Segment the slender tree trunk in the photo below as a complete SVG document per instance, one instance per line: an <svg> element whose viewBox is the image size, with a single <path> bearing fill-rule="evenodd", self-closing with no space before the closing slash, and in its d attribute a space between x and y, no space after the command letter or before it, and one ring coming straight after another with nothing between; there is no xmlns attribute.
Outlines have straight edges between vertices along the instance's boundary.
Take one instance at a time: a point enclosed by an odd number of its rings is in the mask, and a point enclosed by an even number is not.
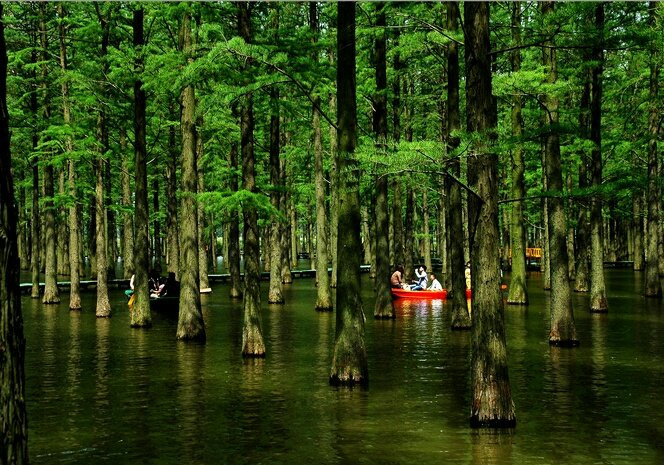
<svg viewBox="0 0 664 465"><path fill-rule="evenodd" d="M123 270L125 279L130 278L134 273L134 216L131 212L127 211L123 215ZM130 171L133 171L132 166L132 161L127 149L126 130L122 127L120 133L120 145L123 156L123 165L121 178L123 206L128 210L132 207L131 191Z"/></svg>
<svg viewBox="0 0 664 465"><path fill-rule="evenodd" d="M30 264L32 285L31 290L31 298L36 299L40 297L40 284L39 282L41 246L41 237L43 230L40 226L40 222L41 218L39 204L40 191L39 178L39 158L36 154L38 145L38 134L37 130L39 117L38 110L37 90L33 87L30 98L30 107L33 118L32 148L33 154L31 162L32 166L32 197L31 220L31 252L30 256L31 260ZM32 53L31 60L32 64L36 64L38 59L36 51L37 50L36 37L34 38L34 49ZM33 72L34 86L36 87L37 78L36 69Z"/></svg>
<svg viewBox="0 0 664 465"><path fill-rule="evenodd" d="M423 227L424 237L422 243L423 252L422 253L425 265L427 270L431 271L431 242L430 219L428 200L428 194L426 190L423 193L423 199L422 203L423 209Z"/></svg>
<svg viewBox="0 0 664 465"><path fill-rule="evenodd" d="M330 378L330 384L366 384L368 380L368 368L364 329L365 316L360 291L360 265L359 261L361 248L359 227L360 213L358 163L354 155L357 125L355 75L355 2L343 2L337 4L338 13L337 32L337 104L338 140L337 164L339 171L339 217L338 221L339 257L338 283L336 301L336 336Z"/></svg>
<svg viewBox="0 0 664 465"><path fill-rule="evenodd" d="M644 293L646 297L658 297L662 295L662 287L659 277L658 264L660 260L658 245L659 229L661 206L661 197L658 182L658 154L657 149L659 125L658 87L659 71L657 45L651 48L649 94L649 115L648 168L647 210L646 259L646 276ZM652 0L649 4L649 26L654 27L656 22L658 3Z"/></svg>
<svg viewBox="0 0 664 465"><path fill-rule="evenodd" d="M75 159L70 155L68 162L68 183L69 195L73 199L69 209L69 256L70 278L70 301L69 306L70 310L81 310L80 285L80 272L78 230L79 224L77 203L76 174ZM61 84L63 112L63 120L66 126L71 125L71 113L69 97L69 82L66 75L68 66L67 57L65 19L67 14L62 3L57 5L60 20L59 27L60 51L60 64L62 72L65 76ZM74 150L72 136L67 136L65 140L65 149L67 153L72 154Z"/></svg>
<svg viewBox="0 0 664 465"><path fill-rule="evenodd" d="M337 288L338 266L338 215L339 199L338 186L339 172L337 164L337 131L335 127L330 125L329 131L330 141L330 151L332 162L330 173L331 191L330 226L330 243L332 267L332 272L330 280L330 288ZM329 99L329 109L331 115L336 111L336 95L330 92Z"/></svg>
<svg viewBox="0 0 664 465"><path fill-rule="evenodd" d="M244 227L244 257L245 263L244 302L244 312L242 338L242 356L247 357L265 357L265 346L262 333L260 307L260 258L258 221L256 208L250 205L243 205ZM253 96L250 91L243 99L241 111L241 141L243 188L250 193L256 193L255 168L255 158L253 141L254 131ZM239 33L246 43L250 43L252 39L250 15L252 7L249 3L240 3L238 21ZM246 73L251 69L245 69Z"/></svg>
<svg viewBox="0 0 664 465"><path fill-rule="evenodd" d="M134 66L134 121L135 187L135 229L134 252L134 287L135 301L133 306L130 310L130 326L135 327L151 327L151 318L149 296L148 269L149 265L148 246L148 228L149 222L147 184L146 116L146 95L142 87L142 74L144 69L143 48L144 43L143 30L143 24L144 12L143 8L136 8L133 13L133 43L136 54Z"/></svg>
<svg viewBox="0 0 664 465"><path fill-rule="evenodd" d="M599 2L595 8L595 25L599 34L598 41L593 48L593 62L591 92L591 128L590 135L594 145L592 150L591 173L592 187L597 190L601 187L602 181L601 117L602 79L604 56L603 52L604 4ZM590 312L607 312L608 310L603 270L602 227L602 204L600 194L595 192L591 201L591 283Z"/></svg>
<svg viewBox="0 0 664 465"><path fill-rule="evenodd" d="M568 277L570 281L574 281L576 273L574 237L574 228L568 221L567 226L567 235L566 239L569 268L569 273ZM574 202L572 198L571 193L574 187L572 172L571 168L567 170L566 178L567 198L567 214L566 218L570 218L574 215L575 207Z"/></svg>
<svg viewBox="0 0 664 465"><path fill-rule="evenodd" d="M551 290L551 275L550 252L550 247L549 224L550 220L549 215L549 200L543 197L542 202L543 234L541 268L543 275L543 290ZM546 170L542 170L542 183L543 191L548 191L549 189ZM545 149L543 146L542 151L542 165L545 166Z"/></svg>
<svg viewBox="0 0 664 465"><path fill-rule="evenodd" d="M642 211L643 209L643 191L632 193L633 212L632 221L632 235L633 245L632 249L633 265L633 271L644 271L644 252Z"/></svg>
<svg viewBox="0 0 664 465"><path fill-rule="evenodd" d="M239 223L238 212L233 209L229 223L229 244L228 261L227 265L230 275L230 287L229 292L230 298L235 299L242 298L241 282L240 277L240 255L239 232ZM233 173L237 172L238 166L238 146L236 142L232 142L229 154L229 164ZM231 174L230 188L232 192L238 192L238 181L236 175Z"/></svg>
<svg viewBox="0 0 664 465"><path fill-rule="evenodd" d="M154 216L153 225L153 246L152 250L153 254L151 258L155 268L160 270L161 256L161 233L160 222L158 216L160 207L159 194L159 181L158 177L154 177L152 183L152 195Z"/></svg>
<svg viewBox="0 0 664 465"><path fill-rule="evenodd" d="M210 251L208 246L208 242L206 238L205 229L206 218L205 209L201 201L197 201L197 223L198 245L199 284L199 290L209 289L208 268ZM196 131L196 144L195 148L196 152L197 167L197 193L205 192L205 187L204 174L205 170L203 158L204 158L204 143L201 131ZM197 121L197 128L203 128L203 120L200 116Z"/></svg>
<svg viewBox="0 0 664 465"><path fill-rule="evenodd" d="M445 181L445 192L448 206L446 223L451 239L447 244L448 248L447 254L450 264L450 270L448 279L450 284L449 295L452 307L452 330L471 329L471 322L466 299L465 271L464 261L463 240L457 240L463 236L461 191L459 184L449 178ZM446 137L448 154L453 155L460 143L459 137L453 132L460 130L459 91L459 65L458 46L456 42L449 41L447 51L448 94L446 107L447 115ZM459 11L458 2L447 2L447 29L452 33L456 32L458 27ZM450 161L449 172L459 179L461 171L459 156L454 156Z"/></svg>
<svg viewBox="0 0 664 465"><path fill-rule="evenodd" d="M177 199L176 195L177 191L176 169L177 163L176 130L175 125L171 125L169 129L168 150L168 156L166 164L167 202L167 251L168 259L167 268L168 272L173 272L179 278L179 235L178 226ZM175 109L171 108L169 113L173 114ZM227 256L224 256L224 260L227 260Z"/></svg>
<svg viewBox="0 0 664 465"><path fill-rule="evenodd" d="M578 216L576 272L574 292L588 292L590 288L589 281L589 250L590 246L589 241L590 234L588 209L584 204L580 204ZM589 72L584 72L585 81L581 96L579 118L580 138L585 141L589 137L590 87ZM584 189L588 187L587 163L587 155L585 149L580 152L579 177L579 188ZM589 61L590 57L588 55L584 61Z"/></svg>
<svg viewBox="0 0 664 465"><path fill-rule="evenodd" d="M14 189L12 177L10 145L9 117L6 100L7 52L4 34L3 4L0 5L0 232L0 308L0 462L4 465L17 465L28 464L28 436L24 372L25 346L19 284L20 280L20 268L17 245L17 213L14 198Z"/></svg>
<svg viewBox="0 0 664 465"><path fill-rule="evenodd" d="M287 221L282 224L280 237L281 251L281 256L280 260L282 268L281 269L282 284L292 284L293 281L291 273L290 248L290 235ZM286 161L282 159L280 162L280 184L283 190L279 199L281 213L286 219L287 215L289 193L284 189L287 184L286 175L287 169Z"/></svg>
<svg viewBox="0 0 664 465"><path fill-rule="evenodd" d="M471 3L464 4L467 122L468 131L483 133L482 142L474 145L468 161L468 178L471 187L480 197L469 196L469 217L476 226L470 233L471 241L473 293L473 321L471 351L471 413L470 422L472 427L510 427L516 424L509 380L500 281L498 241L498 222L497 157L491 145L496 137L495 130L497 118L496 102L492 94L491 81L489 26L489 3Z"/></svg>
<svg viewBox="0 0 664 465"><path fill-rule="evenodd" d="M109 147L106 117L105 111L102 107L98 114L96 132L98 148L97 159L95 196L96 208L97 289L96 317L111 317L110 301L108 295L107 231L106 224L106 211L104 175L106 171L106 164L111 162L106 158ZM103 83L108 70L107 53L110 30L109 19L104 17L100 14L99 18L101 23L102 37L100 58L102 63L102 73L101 82ZM100 89L102 96L105 92L105 85L101 84Z"/></svg>
<svg viewBox="0 0 664 465"><path fill-rule="evenodd" d="M282 179L281 172L280 147L280 121L279 94L278 89L273 88L271 92L270 146L270 180L273 189L270 195L271 205L276 211L280 211L282 194L281 183ZM282 254L283 242L282 244L283 225L279 218L274 217L269 231L270 237L270 278L268 296L268 303L276 304L280 304L284 303L283 292L283 273Z"/></svg>
<svg viewBox="0 0 664 465"><path fill-rule="evenodd" d="M374 314L374 318L395 318L390 287L390 271L388 186L389 180L386 175L379 175L376 180L375 229L376 244L375 249L376 295ZM374 98L373 127L376 139L376 150L381 157L386 159L388 155L387 144L387 87L386 30L387 25L385 10L387 4L380 2L375 5L377 18L375 25L377 29L374 47L376 71L376 94Z"/></svg>
<svg viewBox="0 0 664 465"><path fill-rule="evenodd" d="M69 236L68 227L69 222L65 220L67 216L64 206L62 206L57 211L56 224L57 231L56 250L57 273L61 276L66 276L70 274L68 259L69 253L68 240ZM65 195L65 175L68 171L66 167L68 165L64 165L58 169L58 182L59 188L58 193L61 197ZM65 150L67 150L66 143L65 141Z"/></svg>
<svg viewBox="0 0 664 465"><path fill-rule="evenodd" d="M511 277L507 303L518 305L528 305L526 262L525 252L526 248L526 241L523 220L523 201L517 201L512 204L511 231ZM512 110L511 114L512 132L517 141L512 153L511 165L512 169L512 198L519 199L525 197L524 176L525 171L524 150L520 139L523 133L522 97L516 92L512 99ZM521 46L521 3L515 1L512 5L512 36L515 47ZM520 50L511 51L512 72L518 73L521 69L521 59Z"/></svg>
<svg viewBox="0 0 664 465"><path fill-rule="evenodd" d="M180 262L181 282L178 323L176 338L180 340L192 340L205 341L206 337L204 321L202 316L201 307L199 281L199 255L197 209L197 202L196 198L198 177L197 172L196 147L196 104L194 86L190 84L182 88L180 96L181 104L182 157L182 192L180 224L181 264ZM182 50L189 64L193 62L192 52L193 48L191 29L191 12L186 11L182 20L181 25Z"/></svg>
<svg viewBox="0 0 664 465"><path fill-rule="evenodd" d="M45 287L42 302L46 304L60 303L59 291L57 284L56 239L55 210L53 198L54 194L54 169L52 163L47 163L44 168L44 190L45 196L44 207L45 261ZM48 71L47 64L49 60L48 45L48 33L46 25L47 4L41 2L40 7L39 20L42 64L41 87L43 99L43 118L47 125L50 118L51 109L47 81Z"/></svg>
<svg viewBox="0 0 664 465"><path fill-rule="evenodd" d="M96 279L97 262L96 257L96 204L94 191L89 196L88 204L89 206L89 222L87 242L90 265L90 279ZM93 168L93 173L96 168L96 164Z"/></svg>
<svg viewBox="0 0 664 465"><path fill-rule="evenodd" d="M414 244L414 240L413 231L415 230L414 219L415 197L413 189L409 186L406 189L406 209L404 227L405 234L404 247L404 281L410 281L414 276L414 262L413 258Z"/></svg>
<svg viewBox="0 0 664 465"><path fill-rule="evenodd" d="M560 346L576 346L580 343L577 338L573 311L569 278L565 215L562 192L563 188L560 148L560 140L558 124L559 99L545 93L542 98L545 109L546 126L544 158L548 189L554 195L547 199L549 222L549 236L550 240L549 255L551 273L552 289L550 300L550 308L551 324L549 336L549 344ZM546 84L555 85L557 78L557 61L555 45L552 38L545 43L543 50L543 64L548 73ZM551 1L541 3L542 16L553 14L555 4Z"/></svg>
<svg viewBox="0 0 664 465"><path fill-rule="evenodd" d="M293 192L289 197L288 209L289 213L290 223L290 231L291 235L290 242L291 247L290 254L290 260L293 268L297 268L298 262L298 227L295 206L295 202L293 196Z"/></svg>

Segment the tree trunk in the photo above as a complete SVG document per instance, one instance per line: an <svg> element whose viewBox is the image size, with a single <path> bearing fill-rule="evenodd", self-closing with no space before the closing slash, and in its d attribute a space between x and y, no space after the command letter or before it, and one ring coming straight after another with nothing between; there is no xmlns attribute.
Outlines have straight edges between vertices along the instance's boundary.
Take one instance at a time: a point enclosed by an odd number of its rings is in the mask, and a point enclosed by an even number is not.
<svg viewBox="0 0 664 465"><path fill-rule="evenodd" d="M52 163L46 163L44 167L44 190L45 196L44 205L45 263L45 286L43 300L43 304L54 304L60 302L59 291L57 284L56 239L56 232L54 199L54 169ZM42 63L41 87L43 98L43 118L48 126L51 111L47 80L48 71L47 64L49 60L48 45L48 37L46 27L47 4L41 2L39 6L40 12L39 16L40 38L42 53L41 59Z"/></svg>
<svg viewBox="0 0 664 465"><path fill-rule="evenodd" d="M545 111L546 125L544 158L548 189L554 195L547 199L549 222L549 254L552 290L550 298L550 306L551 324L549 336L549 344L559 346L575 346L579 344L576 333L569 280L568 259L566 237L567 232L562 192L563 188L560 148L560 137L558 131L559 115L559 98L544 93L542 98ZM547 84L555 85L557 78L557 60L554 40L550 39L545 44L543 51L543 64L548 73L546 80ZM554 7L554 2L549 1L541 3L542 16L553 15Z"/></svg>
<svg viewBox="0 0 664 465"><path fill-rule="evenodd" d="M393 225L394 265L404 265L404 228L402 212L402 189L400 177L395 175L392 182L393 186L393 203L392 207ZM398 27L394 33L394 45L397 50L394 56L394 79L392 87L392 96L393 138L395 147L397 151L401 137L401 124L400 71L402 67L398 46L400 34Z"/></svg>
<svg viewBox="0 0 664 465"><path fill-rule="evenodd" d="M355 383L366 384L368 380L368 368L364 329L365 317L360 292L360 265L359 261L361 248L359 227L360 213L358 162L354 155L357 125L355 75L355 2L343 2L337 4L338 13L337 26L337 101L338 141L337 164L339 171L339 216L338 220L339 258L338 283L336 301L336 333L333 359L330 375L330 383L351 385Z"/></svg>
<svg viewBox="0 0 664 465"><path fill-rule="evenodd" d="M168 261L167 266L168 272L173 272L179 278L179 237L177 207L177 181L176 176L177 154L175 125L171 125L169 129L168 156L166 164L167 200L167 211L168 215L167 220L167 249ZM172 107L169 111L172 115L175 111ZM224 260L227 260L227 256L224 256Z"/></svg>
<svg viewBox="0 0 664 465"><path fill-rule="evenodd" d="M292 284L293 281L291 273L291 263L289 255L290 247L290 236L287 221L281 225L280 244L281 254L280 256L282 284ZM286 183L286 161L282 159L280 162L280 184L283 190L281 193L279 198L280 210L285 219L287 216L288 194L285 190Z"/></svg>
<svg viewBox="0 0 664 465"><path fill-rule="evenodd" d="M549 200L543 197L542 202L543 234L542 254L541 265L541 270L543 274L543 290L551 290L551 272L550 257L549 214ZM542 185L544 193L549 190L546 170L542 170ZM542 149L542 165L545 166L545 161L544 157L545 151L544 146Z"/></svg>
<svg viewBox="0 0 664 465"><path fill-rule="evenodd" d="M578 216L576 272L574 292L588 292L590 287L589 284L589 240L590 232L588 218L588 208L584 205L580 203ZM588 139L589 128L590 98L590 84L589 73L585 72L585 77L583 90L581 96L579 118L580 138L584 140ZM588 187L587 163L587 155L584 149L580 153L579 176L579 188L584 189ZM591 57L585 57L584 61L589 61Z"/></svg>
<svg viewBox="0 0 664 465"><path fill-rule="evenodd" d="M30 257L31 279L32 283L31 292L31 298L36 299L40 297L40 274L41 237L43 230L40 226L40 222L41 218L39 204L40 191L39 187L39 158L36 154L39 141L37 129L39 117L38 114L38 106L37 93L34 89L30 96L30 108L33 118L32 151L35 155L32 156L32 197L31 220L31 252ZM34 42L34 49L31 55L31 61L33 65L36 65L38 59L36 51L38 46ZM33 70L33 76L35 83L37 80L36 66Z"/></svg>
<svg viewBox="0 0 664 465"><path fill-rule="evenodd" d="M632 248L633 268L634 271L644 271L644 259L643 216L643 191L639 191L632 194L633 211L632 222L632 238L633 244Z"/></svg>
<svg viewBox="0 0 664 465"><path fill-rule="evenodd" d="M206 337L205 328L201 310L199 279L199 255L197 209L197 202L196 198L198 177L197 172L196 147L196 104L194 86L190 84L182 88L180 96L181 104L182 157L182 192L180 224L181 264L180 262L181 282L178 323L176 338L180 340L192 340L205 341ZM191 13L186 11L181 23L182 51L190 65L193 61L192 53L193 49L191 30Z"/></svg>
<svg viewBox="0 0 664 465"><path fill-rule="evenodd" d="M270 194L271 205L276 211L280 211L282 194L281 189L282 184L280 152L280 121L279 94L278 89L273 88L270 95L271 101L270 136L270 181L272 185L272 190ZM284 304L283 291L283 284L282 243L283 225L279 218L275 216L270 227L270 276L268 296L268 303L277 304Z"/></svg>
<svg viewBox="0 0 664 465"><path fill-rule="evenodd" d="M203 203L197 200L197 224L198 246L199 284L199 290L209 289L208 271L209 257L210 252L205 232L206 215ZM205 170L203 161L204 155L204 143L201 131L197 131L195 145L197 165L197 193L205 192L205 187L204 174ZM203 128L203 120L200 116L197 121L197 128Z"/></svg>
<svg viewBox="0 0 664 465"><path fill-rule="evenodd" d="M471 3L464 4L466 79L467 129L471 132L479 132L484 135L479 143L474 144L468 160L468 179L473 190L479 197L469 196L469 217L476 226L470 231L472 260L473 318L471 353L471 395L472 403L470 423L472 427L514 427L516 422L509 380L500 281L498 239L498 220L497 157L491 145L496 139L495 129L497 117L496 102L492 94L491 83L489 24L489 3Z"/></svg>
<svg viewBox="0 0 664 465"><path fill-rule="evenodd" d="M28 436L24 372L25 346L19 284L20 280L20 268L17 245L17 213L14 199L10 147L9 117L6 100L7 52L4 34L3 4L0 4L0 229L0 306L0 410L0 463L8 465L28 464Z"/></svg>
<svg viewBox="0 0 664 465"><path fill-rule="evenodd" d="M249 205L243 205L244 229L244 258L245 262L244 297L244 312L242 338L242 356L247 357L265 357L265 346L262 333L260 307L260 258L258 222L256 207ZM250 193L256 193L255 166L255 158L253 141L254 133L253 96L250 91L243 99L241 110L241 143L243 188ZM250 18L252 6L248 3L240 3L238 21L239 33L246 43L250 43L252 39ZM247 67L244 71L249 74L252 70Z"/></svg>
<svg viewBox="0 0 664 465"><path fill-rule="evenodd" d="M526 262L526 241L523 220L523 202L519 200L512 204L511 229L511 277L507 303L518 305L528 305ZM519 199L525 197L524 176L525 171L524 150L520 140L522 136L524 124L522 114L522 97L516 92L512 99L512 110L511 114L512 134L517 140L515 147L513 148L511 164L512 170L512 198ZM515 1L512 5L512 14L511 19L513 44L517 47L521 45L521 4ZM512 72L519 73L521 69L521 58L520 51L516 48L511 54Z"/></svg>
<svg viewBox="0 0 664 465"><path fill-rule="evenodd" d="M406 209L404 225L405 236L404 245L404 281L409 282L414 276L414 262L413 258L414 244L414 239L413 232L415 227L414 222L415 195L413 190L409 185L406 189Z"/></svg>
<svg viewBox="0 0 664 465"><path fill-rule="evenodd" d="M151 327L151 318L149 296L148 269L149 265L148 246L148 229L149 222L147 184L146 116L146 98L141 79L144 68L143 49L144 42L143 31L143 22L144 12L143 8L137 8L133 13L133 43L136 53L134 68L134 118L135 180L135 229L134 252L134 288L135 300L134 305L130 309L130 326L135 327Z"/></svg>
<svg viewBox="0 0 664 465"><path fill-rule="evenodd" d="M659 276L658 264L660 260L658 246L661 200L660 190L658 184L658 156L657 149L659 125L658 88L659 71L657 45L651 47L650 64L649 101L649 121L648 164L647 212L646 257L646 272L644 293L646 297L658 297L662 295L662 288ZM649 4L649 26L654 27L656 22L658 3L652 0Z"/></svg>
<svg viewBox="0 0 664 465"><path fill-rule="evenodd" d="M58 275L65 276L70 274L68 259L69 258L68 245L69 232L68 231L68 223L65 219L67 215L64 207L62 205L57 212L56 224L57 224L56 254L57 270ZM68 170L64 166L58 168L58 180L59 189L58 193L62 198L65 194L65 175ZM67 149L65 141L65 152Z"/></svg>
<svg viewBox="0 0 664 465"><path fill-rule="evenodd" d="M160 269L161 257L161 231L159 217L158 219L160 206L159 197L159 181L158 177L154 177L152 183L152 193L154 217L153 224L153 245L152 252L153 250L152 260L155 269Z"/></svg>
<svg viewBox="0 0 664 465"><path fill-rule="evenodd" d="M567 223L567 249L569 268L569 273L568 277L570 281L574 280L576 273L574 237L574 229L570 222ZM568 168L566 176L567 200L567 214L566 218L571 218L573 215L575 210L574 202L571 195L574 186L572 172L571 168Z"/></svg>
<svg viewBox="0 0 664 465"><path fill-rule="evenodd" d="M602 182L601 118L602 78L604 57L603 50L604 7L603 3L598 3L595 8L595 25L599 34L597 41L593 48L593 60L591 92L591 124L590 137L594 144L592 151L591 172L592 187L596 190L600 189ZM591 202L591 280L590 312L607 312L608 308L603 271L602 226L602 206L600 194L596 192L593 196Z"/></svg>
<svg viewBox="0 0 664 465"><path fill-rule="evenodd" d="M330 211L330 244L332 267L332 273L330 279L330 288L337 288L338 254L338 238L337 234L338 228L338 208L339 204L338 183L339 178L338 173L337 158L336 154L337 150L337 132L335 127L330 125L329 131L330 141L330 151L332 162L330 173L331 200ZM336 95L333 93L329 93L329 110L331 114L336 111Z"/></svg>
<svg viewBox="0 0 664 465"><path fill-rule="evenodd" d="M131 212L127 211L123 214L123 270L125 279L131 278L135 271L134 262L134 216ZM132 160L127 151L126 130L121 127L120 138L120 145L123 156L123 166L121 179L123 205L128 211L131 207L132 203L131 195L130 171L133 171L132 166Z"/></svg>
<svg viewBox="0 0 664 465"><path fill-rule="evenodd" d="M423 199L422 203L423 211L423 231L424 235L422 243L423 247L422 246L423 251L422 254L424 261L425 266L427 270L431 271L431 244L430 223L430 219L428 201L428 195L426 189L423 193Z"/></svg>
<svg viewBox="0 0 664 465"><path fill-rule="evenodd" d="M109 146L106 117L103 105L98 114L96 133L98 148L97 158L95 194L96 210L96 224L97 292L96 317L111 317L111 308L108 293L107 233L106 222L105 184L104 179L106 164L111 162L106 157ZM102 67L100 93L104 96L105 90L104 79L108 72L107 53L110 30L109 20L100 14L99 18L101 23L102 37L100 58Z"/></svg>
<svg viewBox="0 0 664 465"><path fill-rule="evenodd" d="M298 262L298 227L295 207L295 203L292 191L289 197L288 207L288 211L290 220L290 244L291 248L290 253L290 258L291 264L293 268L297 268Z"/></svg>
<svg viewBox="0 0 664 465"><path fill-rule="evenodd" d="M455 238L447 242L449 265L450 270L448 278L450 289L448 289L452 307L452 330L471 329L471 320L468 310L466 294L463 241L457 239L463 237L461 192L459 184L448 177L445 183L445 193L448 205L446 222L450 237ZM453 41L449 41L447 51L447 70L448 78L447 121L446 134L448 155L454 154L460 143L459 137L454 132L460 130L459 89L459 69L458 44ZM447 29L452 33L457 32L459 15L459 5L455 2L447 2ZM450 161L449 172L459 179L461 171L460 157L455 154Z"/></svg>
<svg viewBox="0 0 664 465"><path fill-rule="evenodd" d="M76 174L75 159L71 155L74 149L72 137L68 135L65 139L65 150L70 156L68 163L68 188L72 202L69 208L69 256L70 278L70 299L69 306L70 310L81 310L80 285L80 272L78 231L79 223L77 203ZM58 4L59 28L60 50L60 64L63 74L67 74L68 64L67 59L65 19L67 14L62 4ZM63 120L65 125L71 125L71 113L69 97L69 82L65 77L61 84L63 112Z"/></svg>
<svg viewBox="0 0 664 465"><path fill-rule="evenodd" d="M229 223L228 250L228 260L227 265L230 276L230 287L229 292L230 298L235 299L242 298L241 282L240 275L240 255L238 211L232 209ZM232 142L229 154L229 163L232 173L230 183L230 188L231 192L238 192L238 181L235 174L238 168L238 146L236 142Z"/></svg>

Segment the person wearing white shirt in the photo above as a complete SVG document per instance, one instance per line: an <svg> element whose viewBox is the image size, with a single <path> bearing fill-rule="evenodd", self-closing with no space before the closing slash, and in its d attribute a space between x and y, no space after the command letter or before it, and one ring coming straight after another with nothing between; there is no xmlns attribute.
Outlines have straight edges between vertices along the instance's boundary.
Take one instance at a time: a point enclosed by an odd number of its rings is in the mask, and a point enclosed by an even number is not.
<svg viewBox="0 0 664 465"><path fill-rule="evenodd" d="M431 285L428 290L434 291L438 291L443 290L442 286L433 273L430 274Z"/></svg>

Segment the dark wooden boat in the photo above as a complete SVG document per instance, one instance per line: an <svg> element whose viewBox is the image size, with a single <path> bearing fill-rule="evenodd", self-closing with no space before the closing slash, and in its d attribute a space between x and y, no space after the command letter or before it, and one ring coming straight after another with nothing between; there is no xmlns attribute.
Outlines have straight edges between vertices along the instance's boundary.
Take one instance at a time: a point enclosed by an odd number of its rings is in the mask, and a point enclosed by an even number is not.
<svg viewBox="0 0 664 465"><path fill-rule="evenodd" d="M153 311L178 311L179 307L179 296L170 296L166 296L157 298L150 298L150 309Z"/></svg>

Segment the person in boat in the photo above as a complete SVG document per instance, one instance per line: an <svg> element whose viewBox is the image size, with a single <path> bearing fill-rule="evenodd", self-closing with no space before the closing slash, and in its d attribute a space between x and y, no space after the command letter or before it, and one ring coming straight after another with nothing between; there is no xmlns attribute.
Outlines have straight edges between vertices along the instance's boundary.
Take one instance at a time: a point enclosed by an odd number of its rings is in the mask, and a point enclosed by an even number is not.
<svg viewBox="0 0 664 465"><path fill-rule="evenodd" d="M134 286L135 274L132 274L129 285L130 285L130 289L125 290L125 294L128 299L132 298L131 297L134 293Z"/></svg>
<svg viewBox="0 0 664 465"><path fill-rule="evenodd" d="M417 269L415 271L416 277L418 278L416 283L410 286L410 289L414 291L425 290L427 287L428 283L426 266L422 265Z"/></svg>
<svg viewBox="0 0 664 465"><path fill-rule="evenodd" d="M443 288L441 284L436 278L433 272L430 275L431 284L428 290L433 291L441 291L444 289Z"/></svg>
<svg viewBox="0 0 664 465"><path fill-rule="evenodd" d="M402 265L396 265L395 270L392 274L390 279L390 283L392 288L401 289L405 287L402 281L404 269Z"/></svg>
<svg viewBox="0 0 664 465"><path fill-rule="evenodd" d="M168 277L164 286L159 293L159 297L162 297L168 295L172 297L176 297L179 296L179 283L176 281L174 272L169 272Z"/></svg>
<svg viewBox="0 0 664 465"><path fill-rule="evenodd" d="M156 298L160 297L166 285L161 278L156 270L153 270L150 277L149 282L149 290L151 298Z"/></svg>
<svg viewBox="0 0 664 465"><path fill-rule="evenodd" d="M465 272L466 289L470 289L471 287L471 265L470 261L466 263Z"/></svg>

